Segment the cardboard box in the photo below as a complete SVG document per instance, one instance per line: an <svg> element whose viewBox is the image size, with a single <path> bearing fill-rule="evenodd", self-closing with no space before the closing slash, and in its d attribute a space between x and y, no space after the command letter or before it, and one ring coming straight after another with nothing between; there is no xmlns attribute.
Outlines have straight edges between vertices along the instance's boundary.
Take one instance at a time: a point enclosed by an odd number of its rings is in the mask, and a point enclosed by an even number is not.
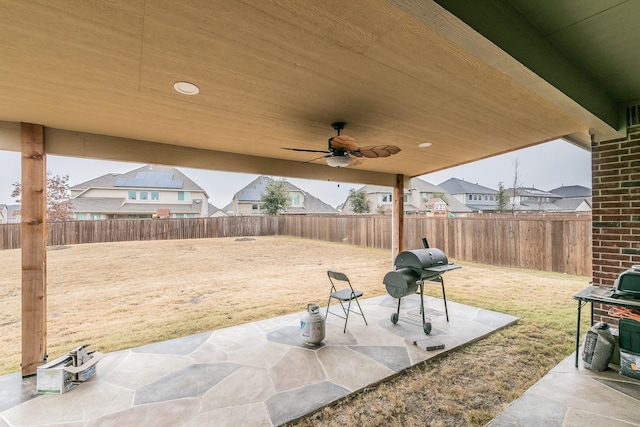
<svg viewBox="0 0 640 427"><path fill-rule="evenodd" d="M99 360L105 356L102 353L96 352L89 353L85 350L86 346L81 346L58 358L48 363L37 368L37 381L36 392L42 394L62 394L68 392L78 384L87 380L96 374L96 365Z"/></svg>
<svg viewBox="0 0 640 427"><path fill-rule="evenodd" d="M633 353L622 349L620 349L620 374L633 378L640 379L640 354Z"/></svg>

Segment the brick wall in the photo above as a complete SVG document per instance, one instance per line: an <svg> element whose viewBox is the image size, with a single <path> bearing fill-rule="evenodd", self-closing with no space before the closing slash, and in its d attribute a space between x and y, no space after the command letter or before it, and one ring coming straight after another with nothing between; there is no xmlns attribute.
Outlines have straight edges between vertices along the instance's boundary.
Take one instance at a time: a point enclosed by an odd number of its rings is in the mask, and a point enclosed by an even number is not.
<svg viewBox="0 0 640 427"><path fill-rule="evenodd" d="M629 126L627 138L616 140L592 143L592 178L593 200L592 210L593 255L592 264L594 285L612 286L619 274L634 265L640 264L640 125ZM595 307L594 321L605 321L611 324L617 324L617 319L608 318L606 307Z"/></svg>

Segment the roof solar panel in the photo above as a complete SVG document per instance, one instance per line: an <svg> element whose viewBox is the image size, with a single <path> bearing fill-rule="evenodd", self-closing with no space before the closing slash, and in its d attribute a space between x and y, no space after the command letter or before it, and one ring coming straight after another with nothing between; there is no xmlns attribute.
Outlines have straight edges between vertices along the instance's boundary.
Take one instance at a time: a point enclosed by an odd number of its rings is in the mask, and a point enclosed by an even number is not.
<svg viewBox="0 0 640 427"><path fill-rule="evenodd" d="M134 178L118 178L114 184L115 187L133 187L156 188L163 188L178 189L183 188L184 182L181 180L173 180L173 173L147 172L138 172Z"/></svg>

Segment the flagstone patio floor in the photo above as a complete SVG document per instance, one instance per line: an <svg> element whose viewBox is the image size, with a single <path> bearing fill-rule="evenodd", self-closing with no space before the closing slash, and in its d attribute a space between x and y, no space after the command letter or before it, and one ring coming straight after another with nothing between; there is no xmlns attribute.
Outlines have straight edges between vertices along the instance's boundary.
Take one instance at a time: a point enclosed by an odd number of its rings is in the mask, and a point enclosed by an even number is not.
<svg viewBox="0 0 640 427"><path fill-rule="evenodd" d="M416 364L459 348L517 321L515 317L448 301L449 321L445 319L443 300L425 296L426 313L433 329L428 335L423 332L421 323L415 323L409 315L419 309L419 294L403 297L399 323L393 324L390 319L397 306L397 300L384 296L360 300L368 325L357 315L350 315L346 333L343 333L344 320L330 314L326 323L326 337L320 345L313 347L305 344L300 337L300 314L288 315L106 354L98 363L96 376L61 395L36 395L36 376L24 378L18 373L0 377L0 427L17 426L75 427L141 425L166 426L276 426L299 418L371 385L385 380ZM431 345L444 345L444 349L427 351ZM99 343L93 343L90 350L100 350Z"/></svg>

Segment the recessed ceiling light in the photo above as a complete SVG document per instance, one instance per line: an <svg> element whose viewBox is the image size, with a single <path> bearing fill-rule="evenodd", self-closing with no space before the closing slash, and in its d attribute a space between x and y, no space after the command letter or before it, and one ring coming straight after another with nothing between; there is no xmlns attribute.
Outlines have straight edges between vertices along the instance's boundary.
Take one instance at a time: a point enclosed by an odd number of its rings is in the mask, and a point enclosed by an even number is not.
<svg viewBox="0 0 640 427"><path fill-rule="evenodd" d="M425 142L420 144L419 143L419 148L426 148L432 146L432 143L430 142Z"/></svg>
<svg viewBox="0 0 640 427"><path fill-rule="evenodd" d="M199 93L199 89L196 85L189 82L184 81L180 81L175 83L174 84L174 89L179 93L186 95L195 95Z"/></svg>

